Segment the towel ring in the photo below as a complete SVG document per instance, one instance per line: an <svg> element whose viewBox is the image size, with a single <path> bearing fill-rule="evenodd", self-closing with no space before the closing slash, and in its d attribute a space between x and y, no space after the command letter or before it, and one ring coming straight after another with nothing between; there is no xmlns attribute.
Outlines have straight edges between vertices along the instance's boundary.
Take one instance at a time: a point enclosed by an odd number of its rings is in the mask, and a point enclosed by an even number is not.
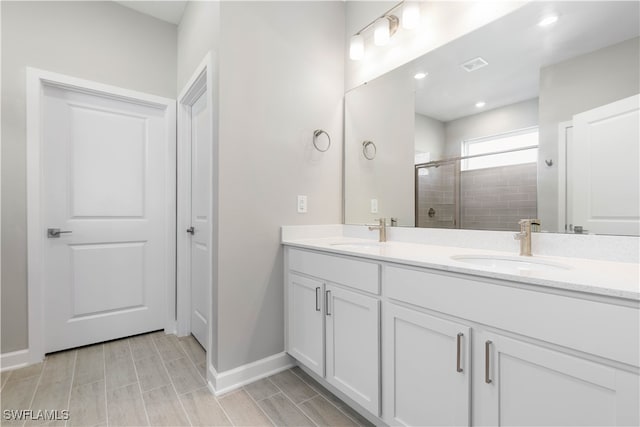
<svg viewBox="0 0 640 427"><path fill-rule="evenodd" d="M363 148L363 153L364 157L368 160L373 160L376 156L377 152L377 148L374 142L372 141L364 141L362 142ZM368 154L369 150L369 146L373 146L373 154Z"/></svg>
<svg viewBox="0 0 640 427"><path fill-rule="evenodd" d="M318 129L314 131L313 136L313 144L317 151L324 152L328 151L331 145L331 139L329 134L325 131L321 129ZM318 137L324 133L327 137L328 143L325 149L322 149L318 146L317 141Z"/></svg>

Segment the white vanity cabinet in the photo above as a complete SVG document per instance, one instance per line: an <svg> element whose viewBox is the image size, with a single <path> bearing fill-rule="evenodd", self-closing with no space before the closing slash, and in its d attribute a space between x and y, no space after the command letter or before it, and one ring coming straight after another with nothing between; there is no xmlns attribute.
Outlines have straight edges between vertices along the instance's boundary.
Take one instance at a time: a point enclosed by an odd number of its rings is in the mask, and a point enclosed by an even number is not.
<svg viewBox="0 0 640 427"><path fill-rule="evenodd" d="M475 336L474 355L473 424L485 426L507 425L566 426L613 426L638 425L639 383L636 374L545 347L489 332L478 332Z"/></svg>
<svg viewBox="0 0 640 427"><path fill-rule="evenodd" d="M364 253L358 257L287 247L287 351L302 364L389 425L425 426L566 425L640 425L640 305L636 299L595 294L489 277L486 272L461 273L399 263L380 254L371 259Z"/></svg>
<svg viewBox="0 0 640 427"><path fill-rule="evenodd" d="M380 310L379 285L379 264L289 248L287 254L288 276L286 293L287 297L286 342L287 352L302 364L376 416L380 416Z"/></svg>
<svg viewBox="0 0 640 427"><path fill-rule="evenodd" d="M385 304L384 329L387 345L384 352L385 362L384 366L385 380L384 396L386 421L392 425L423 426L433 425L442 426L469 426L470 416L471 366L470 362L471 336L471 329L463 324L446 320L391 303Z"/></svg>

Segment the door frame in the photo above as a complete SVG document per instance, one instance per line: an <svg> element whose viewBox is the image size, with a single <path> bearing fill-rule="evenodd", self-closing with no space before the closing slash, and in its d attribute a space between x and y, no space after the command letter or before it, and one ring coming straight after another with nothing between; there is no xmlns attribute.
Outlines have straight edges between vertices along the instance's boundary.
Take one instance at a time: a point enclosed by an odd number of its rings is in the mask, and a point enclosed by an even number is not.
<svg viewBox="0 0 640 427"><path fill-rule="evenodd" d="M558 185L558 232L562 233L566 233L569 231L564 228L568 225L567 220L567 213L570 194L566 185L570 183L567 176L567 159L568 161L567 151L569 148L567 143L568 129L573 128L573 120L560 122L558 125L558 159L557 163Z"/></svg>
<svg viewBox="0 0 640 427"><path fill-rule="evenodd" d="M165 170L169 172L163 184L165 188L166 205L165 236L167 244L165 250L165 293L165 331L170 332L175 331L175 234L176 186L175 175L176 147L175 132L176 104L175 100L30 67L26 68L26 121L27 129L26 142L27 184L27 241L28 339L29 363L36 363L44 359L44 323L43 260L46 237L44 231L46 227L42 213L43 201L42 168L41 170L43 137L41 128L43 91L44 86L55 87L135 103L165 110L165 117L168 152L165 157Z"/></svg>
<svg viewBox="0 0 640 427"><path fill-rule="evenodd" d="M188 125L191 121L191 107L200 96L206 95L210 113L211 154L210 165L209 193L211 197L208 209L209 221L209 236L211 257L208 269L208 279L207 295L208 303L207 364L207 376L210 370L214 328L213 301L217 267L217 211L214 207L217 199L218 185L218 170L217 165L218 151L217 136L218 132L217 109L215 101L216 89L214 53L210 50L197 67L191 77L182 90L178 98L177 129L177 198L178 202L177 219L177 333L180 337L191 333L191 294L190 271L191 260L190 245L191 240L185 231L190 226L191 218L191 129Z"/></svg>

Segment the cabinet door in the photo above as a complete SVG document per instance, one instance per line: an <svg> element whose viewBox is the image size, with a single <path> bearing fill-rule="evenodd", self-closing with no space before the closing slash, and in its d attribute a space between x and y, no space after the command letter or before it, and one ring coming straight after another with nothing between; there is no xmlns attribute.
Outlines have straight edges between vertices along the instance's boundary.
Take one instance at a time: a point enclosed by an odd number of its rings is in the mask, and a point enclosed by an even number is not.
<svg viewBox="0 0 640 427"><path fill-rule="evenodd" d="M474 425L600 426L629 425L638 425L639 411L638 375L560 352L495 334L475 334L474 356L475 372L473 396L473 417Z"/></svg>
<svg viewBox="0 0 640 427"><path fill-rule="evenodd" d="M463 325L389 303L384 306L385 342L385 361L384 370L385 421L391 425L426 426L430 425L449 426L457 426L470 425L470 357L471 329Z"/></svg>
<svg viewBox="0 0 640 427"><path fill-rule="evenodd" d="M311 370L320 376L324 376L323 327L323 313L322 308L323 282L289 273L288 282L288 316L287 320L288 340L288 353Z"/></svg>
<svg viewBox="0 0 640 427"><path fill-rule="evenodd" d="M380 349L379 345L380 331L379 300L375 298L342 289L328 284L325 292L326 312L326 377L327 381L377 417L380 413Z"/></svg>

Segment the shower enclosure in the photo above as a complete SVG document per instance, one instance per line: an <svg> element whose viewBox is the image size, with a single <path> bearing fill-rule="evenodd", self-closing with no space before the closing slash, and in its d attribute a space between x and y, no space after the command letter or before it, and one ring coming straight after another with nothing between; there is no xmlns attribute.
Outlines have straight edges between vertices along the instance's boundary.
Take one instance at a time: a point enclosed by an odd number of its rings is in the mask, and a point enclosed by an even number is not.
<svg viewBox="0 0 640 427"><path fill-rule="evenodd" d="M484 167L482 163L491 165L491 161L470 163L469 159L486 160L495 159L499 156L531 149L533 147L524 147L516 149L508 150L479 155L465 156L430 162L415 165L415 227L475 229L517 231L519 218L537 218L537 163L533 162Z"/></svg>

